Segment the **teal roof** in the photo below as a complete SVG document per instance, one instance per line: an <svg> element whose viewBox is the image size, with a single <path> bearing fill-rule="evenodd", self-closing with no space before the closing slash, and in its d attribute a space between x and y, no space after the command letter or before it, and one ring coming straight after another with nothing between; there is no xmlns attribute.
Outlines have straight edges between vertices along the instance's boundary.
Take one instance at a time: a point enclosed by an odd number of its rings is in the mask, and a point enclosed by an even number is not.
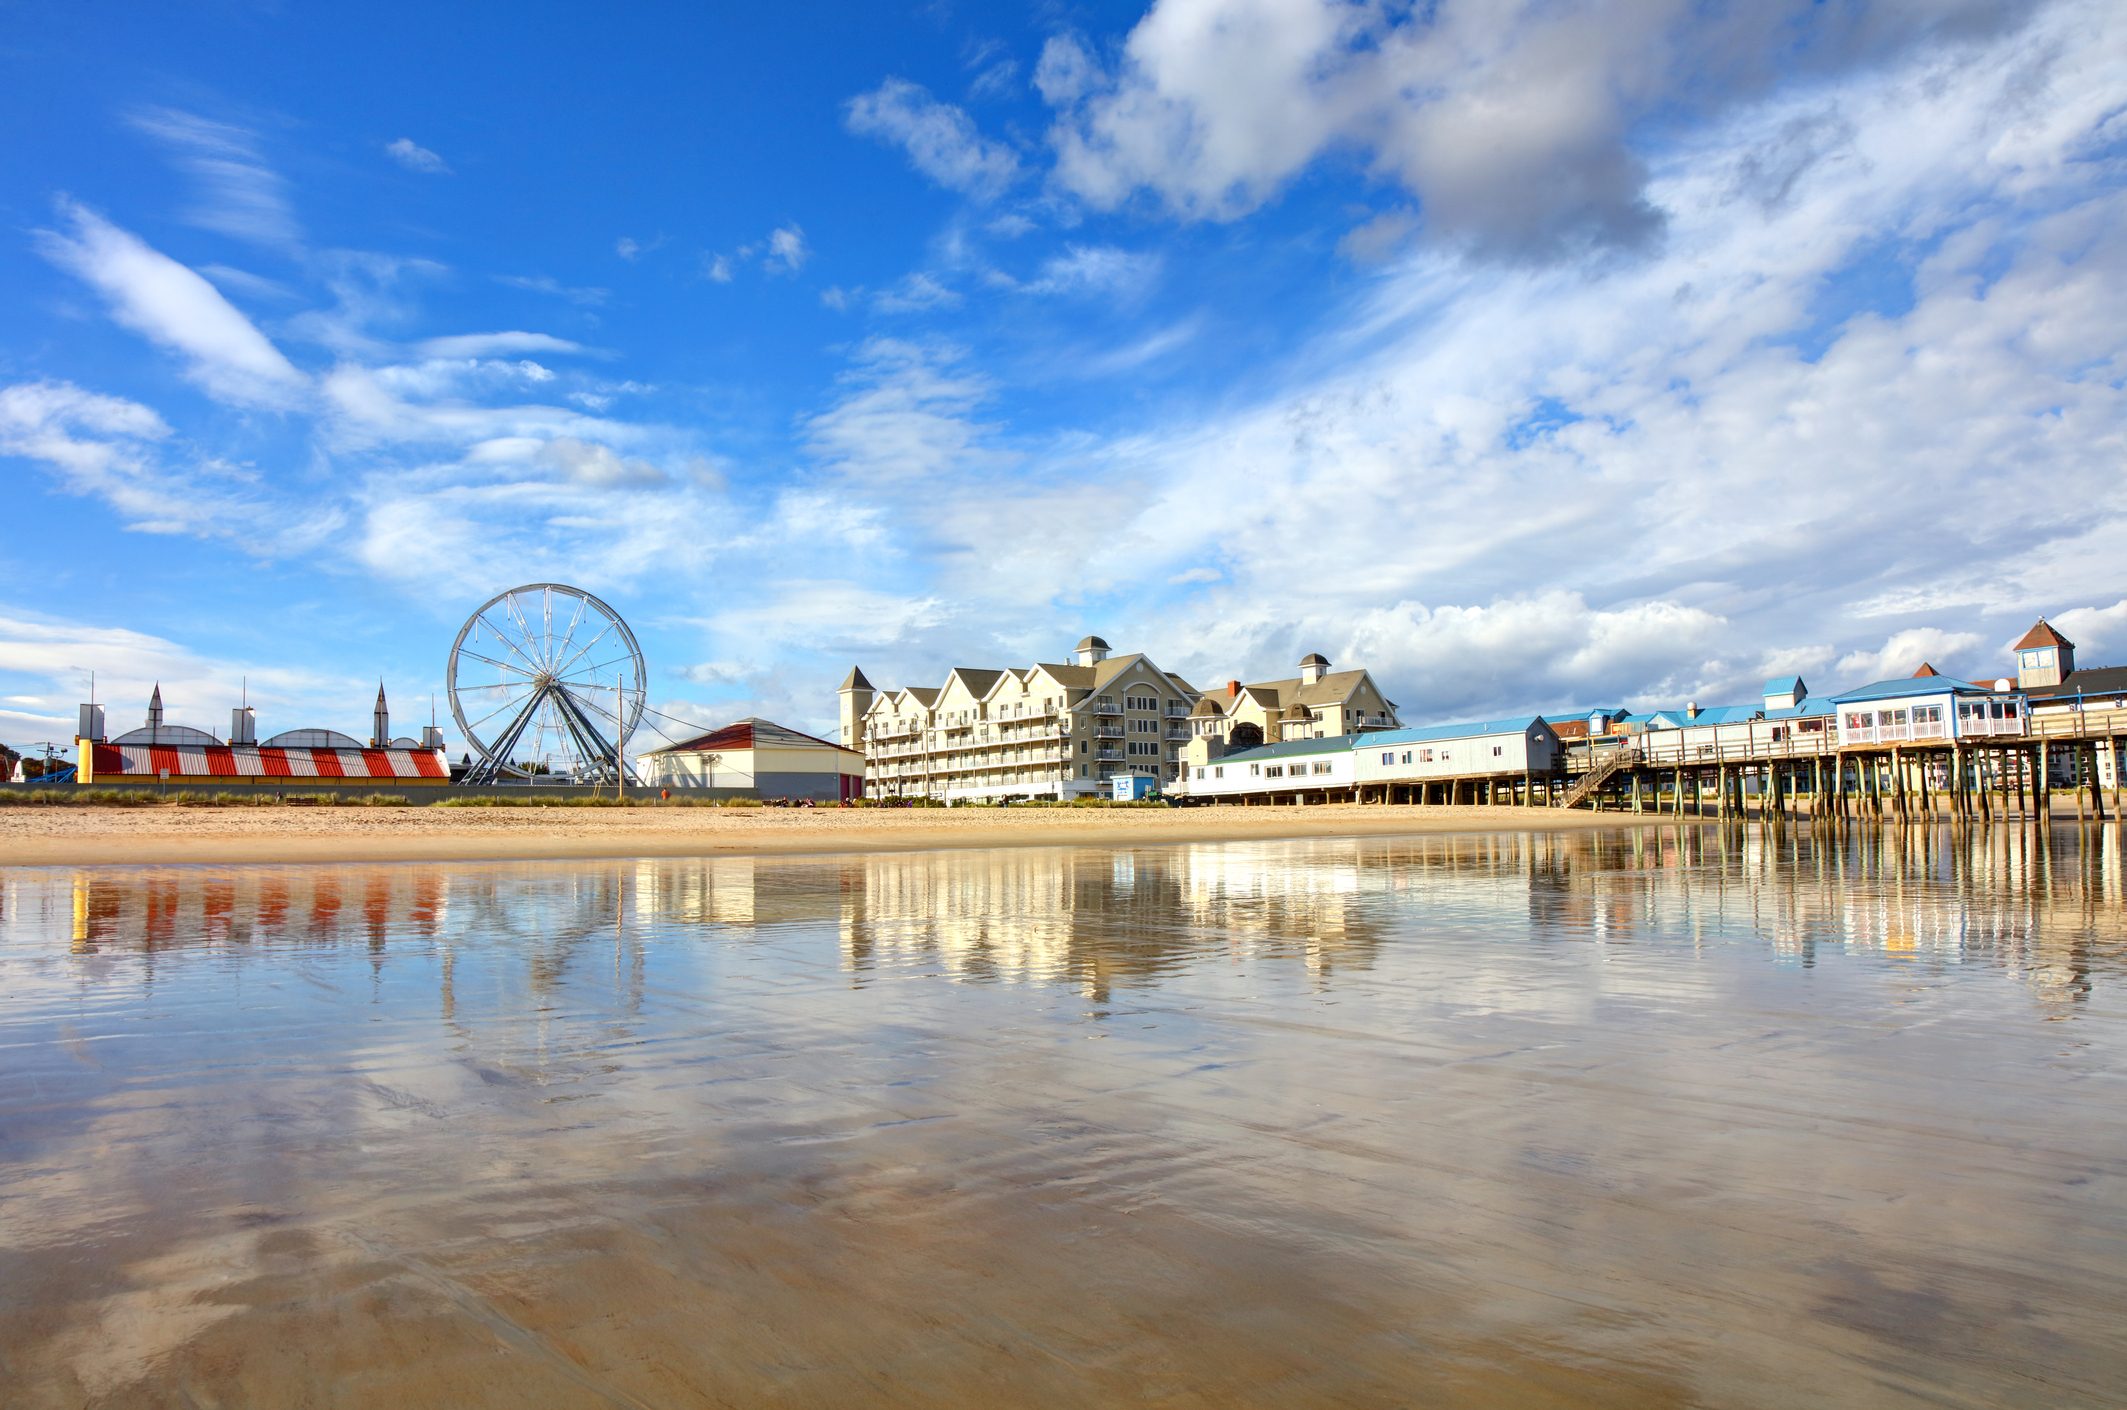
<svg viewBox="0 0 2127 1410"><path fill-rule="evenodd" d="M1298 756L1346 753L1353 747L1353 741L1361 736L1341 735L1324 738L1288 741L1254 747L1221 756L1211 762L1221 764L1236 762L1254 762ZM1367 735L1368 740L1377 736Z"/></svg>
<svg viewBox="0 0 2127 1410"><path fill-rule="evenodd" d="M1834 700L1812 697L1795 706L1767 710L1761 704L1702 707L1694 718L1682 708L1667 709L1649 713L1645 718L1648 728L1657 729L1691 728L1736 725L1759 720L1778 722L1786 720L1827 716L1833 713Z"/></svg>
<svg viewBox="0 0 2127 1410"><path fill-rule="evenodd" d="M1799 694L1803 688L1803 682L1797 674L1784 677L1772 678L1766 681L1763 688L1763 693L1768 696L1782 694Z"/></svg>
<svg viewBox="0 0 2127 1410"><path fill-rule="evenodd" d="M1900 678L1875 682L1830 697L1833 704L1855 703L1883 699L1918 696L1968 694L1990 695L1995 694L1990 688L1944 676L1925 676Z"/></svg>
<svg viewBox="0 0 2127 1410"><path fill-rule="evenodd" d="M1380 745L1435 742L1439 740L1526 733L1533 727L1543 722L1543 717L1535 715L1498 720L1373 731L1357 736L1356 748L1370 748Z"/></svg>

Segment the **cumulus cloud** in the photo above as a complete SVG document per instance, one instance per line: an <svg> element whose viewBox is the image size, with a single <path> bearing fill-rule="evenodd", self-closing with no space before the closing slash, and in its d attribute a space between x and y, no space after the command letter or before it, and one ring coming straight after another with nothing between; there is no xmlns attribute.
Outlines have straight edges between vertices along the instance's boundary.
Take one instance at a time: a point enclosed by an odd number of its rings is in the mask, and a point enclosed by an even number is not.
<svg viewBox="0 0 2127 1410"><path fill-rule="evenodd" d="M1318 159L1346 152L1415 196L1428 232L1493 254L1540 259L1591 247L1641 244L1661 227L1636 126L1653 115L1706 114L1763 93L1779 75L1836 73L2014 22L2011 14L1977 0L1918 0L1887 13L1785 0L1740 7L1694 7L1653 0L1608 5L1502 6L1478 0L1448 0L1419 14L1380 0L1160 0L1130 34L1115 65L1102 65L1068 35L1050 40L1036 69L1035 84L1057 115L1049 133L1058 185L1098 208L1112 208L1142 190L1185 218L1231 219L1257 208Z"/></svg>
<svg viewBox="0 0 2127 1410"><path fill-rule="evenodd" d="M300 233L286 195L285 183L263 158L256 134L244 127L169 107L148 107L133 111L128 120L133 127L158 141L196 184L196 197L183 213L191 224L246 240L267 245L289 245L297 242Z"/></svg>
<svg viewBox="0 0 2127 1410"><path fill-rule="evenodd" d="M793 223L772 230L766 240L766 250L762 257L764 266L771 269L794 274L806 263L811 253L801 228Z"/></svg>
<svg viewBox="0 0 2127 1410"><path fill-rule="evenodd" d="M1976 633L1928 626L1909 628L1892 634L1879 648L1852 651L1837 661L1836 670L1842 678L1853 685L1913 675L1924 664L1932 664L1942 675L1961 676L1967 671L1990 680L2000 673L2002 662L1986 662L1979 651L1983 639Z"/></svg>
<svg viewBox="0 0 2127 1410"><path fill-rule="evenodd" d="M385 145L385 152L402 166L411 171L426 174L446 174L450 172L449 166L439 154L416 143L411 138L401 137Z"/></svg>
<svg viewBox="0 0 2127 1410"><path fill-rule="evenodd" d="M244 405L286 406L300 396L306 380L281 352L203 277L76 202L61 199L58 211L68 230L39 232L38 243L46 257L98 290L119 323L185 359L186 375L215 397Z"/></svg>
<svg viewBox="0 0 2127 1410"><path fill-rule="evenodd" d="M981 200L995 199L1018 177L1018 159L1009 147L982 136L964 110L936 99L924 87L899 78L889 78L874 90L851 99L844 112L850 131L901 146L917 171L941 187Z"/></svg>
<svg viewBox="0 0 2127 1410"><path fill-rule="evenodd" d="M578 484L602 487L639 487L664 485L670 477L648 460L624 458L608 446L563 436L546 443L537 454L540 462L559 471Z"/></svg>

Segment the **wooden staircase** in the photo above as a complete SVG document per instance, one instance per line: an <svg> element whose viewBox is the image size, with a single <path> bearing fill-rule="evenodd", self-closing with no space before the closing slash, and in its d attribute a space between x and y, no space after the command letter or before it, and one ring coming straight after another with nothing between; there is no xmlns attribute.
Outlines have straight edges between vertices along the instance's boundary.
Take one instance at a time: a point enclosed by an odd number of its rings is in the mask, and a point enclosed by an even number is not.
<svg viewBox="0 0 2127 1410"><path fill-rule="evenodd" d="M1605 751L1591 762L1591 768L1566 791L1558 806L1567 809L1590 801L1601 787L1619 772L1638 763L1641 756L1637 747L1620 746Z"/></svg>

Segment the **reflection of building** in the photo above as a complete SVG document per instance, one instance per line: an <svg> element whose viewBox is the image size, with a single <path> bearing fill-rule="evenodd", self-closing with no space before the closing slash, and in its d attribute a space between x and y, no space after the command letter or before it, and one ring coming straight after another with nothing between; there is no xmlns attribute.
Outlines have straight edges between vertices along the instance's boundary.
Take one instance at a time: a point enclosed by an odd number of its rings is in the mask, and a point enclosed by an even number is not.
<svg viewBox="0 0 2127 1410"><path fill-rule="evenodd" d="M435 870L398 868L362 870L273 868L214 875L185 872L78 871L73 875L71 936L77 952L144 952L204 946L297 944L307 946L354 942L378 949L394 939L433 938L446 922L447 874Z"/></svg>
<svg viewBox="0 0 2127 1410"><path fill-rule="evenodd" d="M682 787L727 790L742 796L841 802L863 796L865 764L861 753L754 716L641 755L638 761L645 782L652 787Z"/></svg>
<svg viewBox="0 0 2127 1410"><path fill-rule="evenodd" d="M380 684L372 716L373 732L368 744L330 729L296 729L258 742L253 712L247 705L232 709L231 732L226 743L205 730L165 722L159 683L150 697L145 726L107 740L102 705L81 705L76 778L78 783L211 785L220 788L271 787L329 788L424 787L448 784L449 773L438 728L427 726L421 739L391 737L385 694Z"/></svg>

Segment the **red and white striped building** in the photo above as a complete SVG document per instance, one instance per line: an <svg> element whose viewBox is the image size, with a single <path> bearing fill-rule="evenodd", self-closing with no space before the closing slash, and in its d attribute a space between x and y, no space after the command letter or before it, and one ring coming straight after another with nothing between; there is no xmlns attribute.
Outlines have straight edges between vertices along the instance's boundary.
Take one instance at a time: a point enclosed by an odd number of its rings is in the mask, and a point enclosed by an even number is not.
<svg viewBox="0 0 2127 1410"><path fill-rule="evenodd" d="M102 706L83 705L77 748L77 782L84 784L172 784L229 787L291 785L306 788L357 786L363 788L448 785L451 773L437 733L431 726L421 740L391 737L384 694L380 686L373 717L374 733L368 744L328 729L292 730L258 743L249 707L233 709L230 738L225 742L198 728L164 723L159 685L150 699L146 725L110 740L103 737Z"/></svg>

